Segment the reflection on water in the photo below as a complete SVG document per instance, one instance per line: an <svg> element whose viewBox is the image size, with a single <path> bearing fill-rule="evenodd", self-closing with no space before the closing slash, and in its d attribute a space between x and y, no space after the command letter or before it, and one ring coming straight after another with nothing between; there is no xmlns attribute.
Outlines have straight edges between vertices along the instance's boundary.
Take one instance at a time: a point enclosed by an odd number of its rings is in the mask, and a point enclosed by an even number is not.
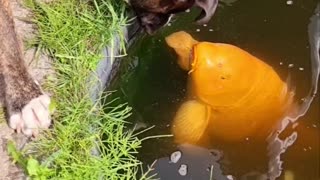
<svg viewBox="0 0 320 180"><path fill-rule="evenodd" d="M293 145L297 138L297 132L293 132L284 139L280 138L279 134L285 131L288 127L290 123L294 123L302 116L306 114L309 109L311 104L317 93L318 85L318 80L320 72L320 9L320 3L318 3L315 13L310 19L310 23L308 27L308 31L310 47L311 61L311 85L310 90L307 96L303 98L298 110L293 114L284 119L280 124L276 126L277 131L271 135L267 140L269 143L269 150L268 154L270 158L269 163L269 169L268 174L270 179L275 179L281 175L282 166L281 155L286 151L289 146ZM318 152L314 157L316 160L320 160L319 157L319 149ZM314 137L306 137L309 138L314 138L319 140L319 130L318 131L318 136ZM312 117L317 121L319 121L318 116ZM308 146L308 150L311 150L315 147ZM313 128L317 128L315 124L313 124ZM318 171L317 173L318 177L314 178L320 178ZM315 131L308 129L304 131ZM307 148L305 146L304 151L307 151ZM319 99L314 103L319 103ZM317 167L319 172L319 166L319 163ZM318 149L320 144L317 144Z"/></svg>
<svg viewBox="0 0 320 180"><path fill-rule="evenodd" d="M201 147L185 144L177 146L178 150L172 153L170 157L164 157L157 160L154 166L154 171L158 173L155 177L162 179L172 179L176 180L189 179L195 179L199 180L204 179L214 179L225 180L232 179L232 175L223 175L222 171L221 166L218 161L222 159L223 153L219 151L213 150L209 150ZM177 158L177 154L179 155Z"/></svg>
<svg viewBox="0 0 320 180"><path fill-rule="evenodd" d="M187 74L177 66L175 53L164 43L164 38L173 32L184 30L191 34L197 39L201 41L219 42L233 44L264 60L273 67L284 81L290 73L291 85L295 89L298 108L287 118L275 127L276 131L264 142L257 141L249 138L237 143L229 143L216 138L209 149L214 149L223 152L223 156L219 160L199 150L195 150L197 156L189 152L182 153L180 160L172 164L170 154L179 150L183 152L187 150L191 151L195 148L176 146L171 138L162 138L145 141L138 157L149 166L155 159L159 159L157 169L160 174L175 170L179 175L186 173L181 179L197 174L197 179L207 179L211 177L232 178L228 175L244 179L263 179L267 177L273 179L279 176L281 180L285 176L300 180L306 179L315 180L319 179L319 101L319 96L312 96L317 90L317 83L319 71L319 34L320 30L319 11L315 12L317 0L292 1L264 0L265 1L246 0L240 1L227 1L220 3L216 14L210 23L202 26L198 26L190 23L198 13L196 11L186 12L165 28L152 37L145 36L138 38L129 51L129 56L123 60L119 76L114 82L114 88L119 89L118 94L134 108L133 122L137 122L143 127L155 125L153 129L142 135L169 134L173 117L181 104L186 100L186 94ZM209 166L215 164L213 169L204 168L203 164L197 165L203 157L207 157ZM191 159L198 156L198 159Z"/></svg>

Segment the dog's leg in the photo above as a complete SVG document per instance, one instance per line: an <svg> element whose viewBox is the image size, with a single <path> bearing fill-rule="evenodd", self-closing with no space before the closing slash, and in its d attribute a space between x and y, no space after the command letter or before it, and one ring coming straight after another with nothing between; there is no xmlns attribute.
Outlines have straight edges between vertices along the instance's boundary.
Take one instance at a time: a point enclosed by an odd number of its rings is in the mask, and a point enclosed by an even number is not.
<svg viewBox="0 0 320 180"><path fill-rule="evenodd" d="M51 122L49 112L50 99L48 95L43 94L38 84L33 80L28 72L23 60L22 47L15 32L14 23L9 4L10 0L0 0L0 69L3 85L2 83L0 91L4 92L4 105L6 106L8 121L10 127L29 136L38 134L39 129L48 128Z"/></svg>

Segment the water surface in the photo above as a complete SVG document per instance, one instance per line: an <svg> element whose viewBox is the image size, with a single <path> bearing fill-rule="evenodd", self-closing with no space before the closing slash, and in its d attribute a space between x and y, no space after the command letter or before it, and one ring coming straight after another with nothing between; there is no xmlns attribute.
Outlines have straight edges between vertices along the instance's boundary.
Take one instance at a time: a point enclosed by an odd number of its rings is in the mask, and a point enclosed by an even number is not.
<svg viewBox="0 0 320 180"><path fill-rule="evenodd" d="M160 134L170 134L170 124L180 104L185 100L186 90L187 74L179 68L175 62L176 57L174 52L165 45L164 38L172 32L183 30L191 34L196 40L226 43L238 46L263 60L274 68L284 81L290 74L291 79L290 86L296 89L296 101L300 102L309 95L315 78L315 66L312 62L314 53L309 39L308 26L317 6L317 0L302 0L290 1L268 0L238 0L240 1L221 2L215 15L209 23L202 26L196 25L191 21L197 16L198 10L193 8L191 12L185 12L174 18L171 23L153 36L143 35L137 38L128 51L128 57L123 58L119 73L113 81L111 90L119 90L113 95L121 97L121 101L128 102L135 110L129 121L141 127L149 127L154 125L155 127L143 134L142 137ZM297 131L297 138L291 146L281 156L283 172L289 171L294 174L294 179L301 180L320 180L319 152L320 100L317 94L306 114L288 126L278 137L283 140ZM231 174L236 177L245 179L246 174L254 174L251 179L257 179L257 177L268 172L275 162L271 159L277 156L271 153L280 149L268 141L264 142L254 142L248 139L238 143L228 143L217 140L208 149L217 149L223 152L223 156L219 162L224 175ZM143 141L143 146L138 156L146 165L150 165L155 159L169 156L173 152L177 150L177 145L173 143L173 138L160 138ZM279 179L284 179L284 172Z"/></svg>

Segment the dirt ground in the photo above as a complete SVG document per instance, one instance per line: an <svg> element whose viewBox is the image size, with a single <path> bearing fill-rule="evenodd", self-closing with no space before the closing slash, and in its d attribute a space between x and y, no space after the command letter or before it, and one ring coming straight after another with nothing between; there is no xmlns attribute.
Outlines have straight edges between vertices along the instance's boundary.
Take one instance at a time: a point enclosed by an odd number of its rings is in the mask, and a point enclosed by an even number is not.
<svg viewBox="0 0 320 180"><path fill-rule="evenodd" d="M11 129L7 125L1 112L0 113L0 180L15 180L26 179L26 178L21 169L20 169L13 164L12 163L7 153L7 144L8 140L12 140L16 142L17 148L21 149L27 143L28 139L22 135L18 135ZM24 48L24 59L29 70L33 77L41 84L48 75L53 73L51 66L50 59L46 55L37 53L35 48L29 49ZM33 24L27 21L31 19L31 14L22 4L23 0L10 0L11 6L13 12L15 23L16 30L20 38L24 43L28 40L34 37L37 32ZM0 111L2 111L1 107Z"/></svg>

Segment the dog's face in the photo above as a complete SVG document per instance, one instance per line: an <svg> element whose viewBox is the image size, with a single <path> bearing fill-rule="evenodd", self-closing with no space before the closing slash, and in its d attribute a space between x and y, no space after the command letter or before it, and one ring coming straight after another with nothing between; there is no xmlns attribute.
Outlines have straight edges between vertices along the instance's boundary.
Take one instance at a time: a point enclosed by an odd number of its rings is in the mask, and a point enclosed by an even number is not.
<svg viewBox="0 0 320 180"><path fill-rule="evenodd" d="M140 24L148 34L154 34L155 31L161 27L165 25L170 21L172 14L151 13L150 13L149 12L147 13L142 13L139 17Z"/></svg>
<svg viewBox="0 0 320 180"><path fill-rule="evenodd" d="M164 14L171 13L180 12L189 8L195 3L195 0L130 0L129 2L133 8L137 11L145 11L155 13L160 13Z"/></svg>
<svg viewBox="0 0 320 180"><path fill-rule="evenodd" d="M172 14L178 13L186 10L194 6L199 6L202 10L201 14L196 18L198 24L202 24L207 22L210 20L214 13L218 4L218 0L130 0L130 3L133 8L134 9L142 27L144 28L147 33L152 34L158 29L163 26L169 21Z"/></svg>

